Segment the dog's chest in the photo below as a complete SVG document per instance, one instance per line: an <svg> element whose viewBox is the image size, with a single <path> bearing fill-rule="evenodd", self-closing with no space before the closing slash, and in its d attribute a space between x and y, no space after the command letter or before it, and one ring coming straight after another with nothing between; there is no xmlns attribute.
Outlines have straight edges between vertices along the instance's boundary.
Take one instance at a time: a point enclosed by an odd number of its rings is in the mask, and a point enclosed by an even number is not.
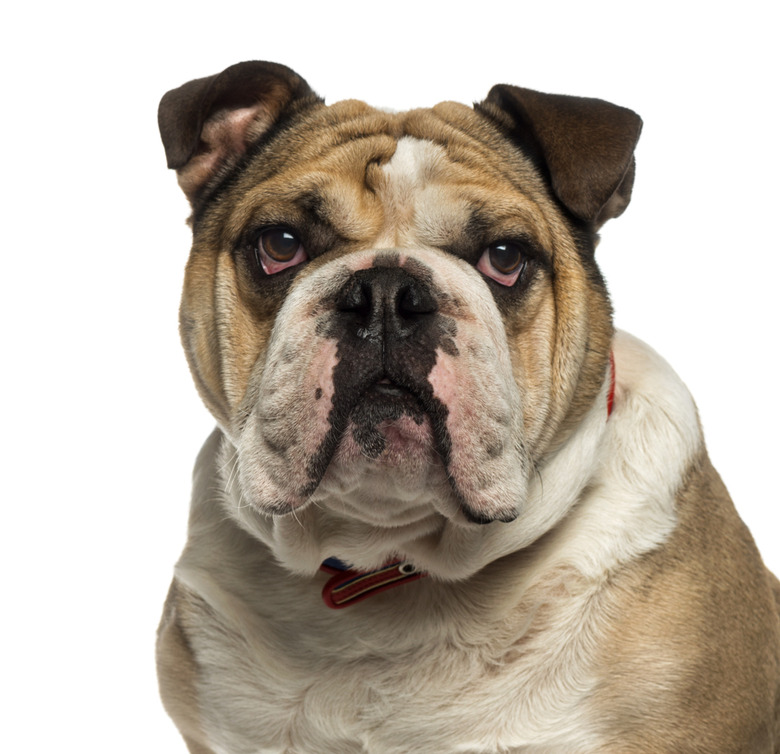
<svg viewBox="0 0 780 754"><path fill-rule="evenodd" d="M456 628L451 622L454 616L439 614L434 620L420 620L420 603L392 603L390 595L376 597L379 609L359 612L359 608L288 617L281 623L233 612L229 626L223 617L201 615L190 641L201 664L207 664L199 690L205 730L216 752L284 754L411 754L461 752L485 754L496 752L588 751L594 740L587 705L583 702L594 681L582 658L597 626L589 616L593 595L581 594L554 607L544 602L524 601L523 611L514 610L502 623L475 620L470 615Z"/></svg>

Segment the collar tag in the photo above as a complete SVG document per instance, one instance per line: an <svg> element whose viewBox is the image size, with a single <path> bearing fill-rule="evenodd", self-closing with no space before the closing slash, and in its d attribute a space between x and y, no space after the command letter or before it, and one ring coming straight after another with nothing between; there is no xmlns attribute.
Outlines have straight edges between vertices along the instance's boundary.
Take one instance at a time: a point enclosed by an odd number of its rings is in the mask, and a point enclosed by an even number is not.
<svg viewBox="0 0 780 754"><path fill-rule="evenodd" d="M385 590L420 579L428 574L418 570L409 562L399 561L389 563L379 569L368 572L362 572L351 569L337 558L329 558L320 565L320 571L332 574L322 590L322 599L328 607L335 609L347 607Z"/></svg>

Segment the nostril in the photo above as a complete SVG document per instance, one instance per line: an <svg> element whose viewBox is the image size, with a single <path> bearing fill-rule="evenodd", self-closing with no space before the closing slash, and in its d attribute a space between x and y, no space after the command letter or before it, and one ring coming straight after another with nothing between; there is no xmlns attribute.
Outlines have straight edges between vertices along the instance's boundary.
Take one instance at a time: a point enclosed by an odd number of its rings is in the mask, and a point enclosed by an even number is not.
<svg viewBox="0 0 780 754"><path fill-rule="evenodd" d="M361 314L366 314L370 312L372 304L372 294L371 287L361 280L352 280L341 292L336 302L337 309L342 312L353 312Z"/></svg>
<svg viewBox="0 0 780 754"><path fill-rule="evenodd" d="M397 295L397 311L400 316L416 315L423 314L431 314L436 312L437 308L436 300L427 289L416 283L411 283L400 288Z"/></svg>

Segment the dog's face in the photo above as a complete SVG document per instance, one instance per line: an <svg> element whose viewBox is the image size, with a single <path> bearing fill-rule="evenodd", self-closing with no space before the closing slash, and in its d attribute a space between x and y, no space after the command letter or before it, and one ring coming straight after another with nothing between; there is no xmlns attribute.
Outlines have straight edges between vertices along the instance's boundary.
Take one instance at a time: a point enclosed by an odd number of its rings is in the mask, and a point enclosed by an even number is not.
<svg viewBox="0 0 780 754"><path fill-rule="evenodd" d="M612 331L609 302L593 257L596 228L626 208L633 178L633 152L641 122L633 113L600 101L545 95L504 85L474 108L447 102L430 109L390 115L353 100L326 106L294 72L271 63L246 63L168 93L160 106L161 129L169 160L193 206L193 247L187 270L181 312L182 339L200 393L234 447L236 467L230 483L239 485L242 503L260 514L295 514L312 504L373 526L396 527L440 517L464 524L511 520L523 513L533 469L574 430L604 392Z"/></svg>

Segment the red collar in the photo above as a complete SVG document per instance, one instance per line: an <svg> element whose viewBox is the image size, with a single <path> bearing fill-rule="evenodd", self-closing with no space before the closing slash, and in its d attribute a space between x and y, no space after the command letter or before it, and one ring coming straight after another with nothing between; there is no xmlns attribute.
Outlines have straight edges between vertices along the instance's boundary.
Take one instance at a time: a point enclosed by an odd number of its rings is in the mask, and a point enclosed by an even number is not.
<svg viewBox="0 0 780 754"><path fill-rule="evenodd" d="M391 562L377 570L366 572L355 571L336 558L329 558L321 564L320 570L329 573L331 577L322 589L322 598L327 606L334 609L347 607L385 590L428 576L408 562L402 561Z"/></svg>
<svg viewBox="0 0 780 754"><path fill-rule="evenodd" d="M391 562L378 569L367 572L362 572L352 569L337 558L329 558L321 564L320 570L331 575L322 591L322 599L328 607L335 609L345 608L383 591L423 578L427 573L416 569L413 564L403 561ZM613 412L616 382L614 353L610 352L610 384L607 397L607 420Z"/></svg>

